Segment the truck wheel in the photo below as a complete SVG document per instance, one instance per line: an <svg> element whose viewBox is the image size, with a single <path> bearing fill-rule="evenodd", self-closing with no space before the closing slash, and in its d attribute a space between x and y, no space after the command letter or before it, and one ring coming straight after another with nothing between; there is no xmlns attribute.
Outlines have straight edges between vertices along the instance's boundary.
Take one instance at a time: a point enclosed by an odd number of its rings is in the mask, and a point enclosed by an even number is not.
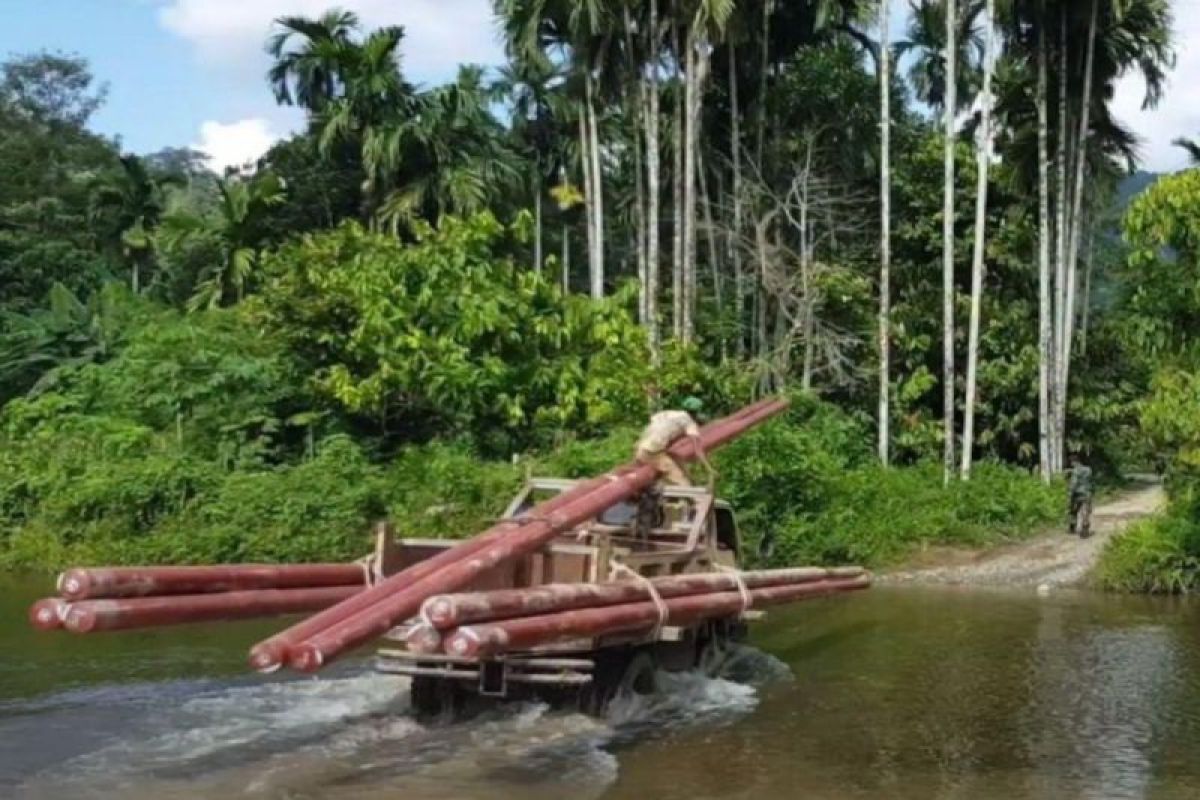
<svg viewBox="0 0 1200 800"><path fill-rule="evenodd" d="M410 704L415 716L424 719L442 716L452 716L459 712L463 704L462 692L452 681L428 676L415 676L411 679L410 692Z"/></svg>
<svg viewBox="0 0 1200 800"><path fill-rule="evenodd" d="M699 648L696 661L696 669L707 677L714 677L718 675L728 657L729 643L722 637L712 637L704 641Z"/></svg>
<svg viewBox="0 0 1200 800"><path fill-rule="evenodd" d="M657 665L652 653L644 648L632 651L608 654L598 660L593 675L593 683L580 694L580 708L588 714L603 715L616 698L631 695L650 695L658 689Z"/></svg>
<svg viewBox="0 0 1200 800"><path fill-rule="evenodd" d="M657 672L657 665L651 653L645 650L634 653L633 657L628 664L614 693L614 697L633 694L643 696L655 693L658 687Z"/></svg>

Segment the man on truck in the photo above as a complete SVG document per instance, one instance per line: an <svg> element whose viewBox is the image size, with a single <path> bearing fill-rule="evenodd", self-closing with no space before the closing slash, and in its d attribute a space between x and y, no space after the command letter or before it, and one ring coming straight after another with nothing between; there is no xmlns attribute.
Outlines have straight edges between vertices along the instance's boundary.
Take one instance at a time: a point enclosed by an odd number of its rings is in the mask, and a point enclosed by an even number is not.
<svg viewBox="0 0 1200 800"><path fill-rule="evenodd" d="M699 398L689 397L681 403L681 410L666 410L654 414L635 445L635 458L640 463L652 465L659 473L661 478L669 485L690 486L691 482L683 466L672 457L668 450L675 441L682 437L690 437L694 443L697 457L708 472L710 484L716 475L701 442L699 425L693 415L698 415L703 408Z"/></svg>

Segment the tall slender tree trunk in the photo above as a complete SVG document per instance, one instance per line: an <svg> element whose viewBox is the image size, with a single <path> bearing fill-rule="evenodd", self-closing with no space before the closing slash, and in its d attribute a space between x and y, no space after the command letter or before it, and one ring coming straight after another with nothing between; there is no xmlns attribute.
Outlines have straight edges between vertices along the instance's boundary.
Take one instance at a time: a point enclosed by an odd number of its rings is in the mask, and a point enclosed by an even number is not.
<svg viewBox="0 0 1200 800"><path fill-rule="evenodd" d="M991 119L992 101L991 90L995 59L995 0L986 0L986 37L981 118L977 148L977 178L972 273L971 306L970 310L961 467L962 479L969 479L973 459L974 431L979 342L984 269L988 184L991 150Z"/></svg>
<svg viewBox="0 0 1200 800"><path fill-rule="evenodd" d="M1092 0L1089 25L1083 89L1080 104L1077 149L1074 159L1074 180L1068 251L1066 304L1064 316L1064 337L1060 345L1059 363L1063 410L1059 448L1061 452L1065 445L1066 417L1072 349L1076 320L1076 303L1079 251L1083 220L1083 203L1088 147L1090 136L1090 116L1099 0Z"/></svg>
<svg viewBox="0 0 1200 800"><path fill-rule="evenodd" d="M1048 110L1048 58L1045 25L1045 0L1040 6L1042 11L1038 35L1038 80L1037 87L1038 139L1039 201L1039 371L1038 398L1039 463L1042 480L1049 483L1052 473L1052 461L1050 449L1052 429L1050 398L1050 378L1053 367L1050 253L1051 239L1049 184Z"/></svg>
<svg viewBox="0 0 1200 800"><path fill-rule="evenodd" d="M954 230L955 217L954 204L956 91L956 25L957 17L955 0L946 0L945 89L945 114L943 258L943 389L944 414L943 423L943 462L944 482L948 484L955 469L955 370L954 313L955 307Z"/></svg>
<svg viewBox="0 0 1200 800"><path fill-rule="evenodd" d="M704 219L710 271L712 282L714 307L718 321L722 318L724 310L723 284L716 229L714 225L703 154L698 147L697 152L697 170L700 206ZM720 356L723 363L728 358L727 341L723 326L718 324L717 333Z"/></svg>
<svg viewBox="0 0 1200 800"><path fill-rule="evenodd" d="M802 295L801 320L804 344L802 371L802 388L806 391L811 391L814 366L814 330L815 302L812 275L813 262L812 227L810 220L810 192L814 143L813 136L807 137L800 200L800 270Z"/></svg>
<svg viewBox="0 0 1200 800"><path fill-rule="evenodd" d="M696 43L693 38L693 34L690 29L685 44L683 178L682 198L683 202L682 291L683 296L682 315L682 341L686 344L691 343L694 337L696 234L696 170L693 132L695 125L693 113L696 105L695 97L697 72Z"/></svg>
<svg viewBox="0 0 1200 800"><path fill-rule="evenodd" d="M879 370L878 405L878 456L882 465L887 466L890 460L890 272L891 249L890 245L891 177L890 154L890 43L889 39L890 5L889 0L882 0L879 11L880 41L879 65L881 149L880 174L881 210L880 251L880 306L878 324Z"/></svg>
<svg viewBox="0 0 1200 800"><path fill-rule="evenodd" d="M536 173L534 177L534 199L535 221L534 254L535 272L541 274L543 267L543 247L542 191L540 168L540 163L535 163Z"/></svg>
<svg viewBox="0 0 1200 800"><path fill-rule="evenodd" d="M594 193L593 210L593 223L595 247L590 272L590 281L591 297L598 299L604 296L605 267L604 254L603 180L599 147L598 129L591 74L586 74L587 114L589 134L589 152L591 160L591 170Z"/></svg>
<svg viewBox="0 0 1200 800"><path fill-rule="evenodd" d="M596 260L595 255L596 242L593 222L594 218L593 206L595 201L595 190L591 174L590 141L586 111L581 109L579 120L581 166L584 184L585 208L585 227L589 277L589 285Z"/></svg>
<svg viewBox="0 0 1200 800"><path fill-rule="evenodd" d="M697 176L699 160L699 136L701 124L702 94L707 71L708 55L708 45L702 36L697 36L694 26L687 37L686 114L686 143L684 157L684 207L685 211L684 230L684 341L690 343L695 337L695 316L697 305Z"/></svg>
<svg viewBox="0 0 1200 800"><path fill-rule="evenodd" d="M562 225L562 232L561 281L562 291L564 295L568 294L570 290L570 229L568 225Z"/></svg>
<svg viewBox="0 0 1200 800"><path fill-rule="evenodd" d="M756 169L765 174L765 135L767 128L767 114L769 81L771 20L774 10L775 0L764 0L761 33L761 49L759 95L757 99L756 143L755 147ZM766 289L767 257L765 249L760 249L759 272L754 298L754 309L755 355L764 362L769 352L768 329L769 300Z"/></svg>
<svg viewBox="0 0 1200 800"><path fill-rule="evenodd" d="M742 266L740 238L743 230L743 219L741 177L741 152L740 113L738 97L738 77L735 46L732 41L728 43L730 108L730 146L732 174L731 178L733 217L732 233L729 238L729 259L732 266L734 278L734 313L736 337L736 354L739 359L745 356L745 339L742 329L744 313L745 284Z"/></svg>
<svg viewBox="0 0 1200 800"><path fill-rule="evenodd" d="M647 301L648 275L646 253L646 193L642 154L643 145L641 136L635 134L633 138L634 173L635 179L634 234L639 293L638 311L640 324L645 328L648 323ZM646 89L643 68L633 57L635 50L633 42L634 27L628 5L622 5L626 49L630 54L631 82L634 96L632 102L627 91L624 98L626 105L632 107L636 129L644 130L645 98Z"/></svg>
<svg viewBox="0 0 1200 800"><path fill-rule="evenodd" d="M673 25L672 42L676 52L676 95L673 109L674 131L674 160L672 182L673 239L672 268L673 332L677 341L684 338L684 314L685 298L684 275L684 197L683 184L684 162L684 93L680 91L680 59L683 55L679 40L677 27Z"/></svg>
<svg viewBox="0 0 1200 800"><path fill-rule="evenodd" d="M1094 261L1095 241L1097 233L1097 225L1095 220L1090 220L1087 252L1085 258L1085 275L1083 300L1081 304L1080 343L1080 355L1086 355L1092 292L1092 280L1094 268Z"/></svg>
<svg viewBox="0 0 1200 800"><path fill-rule="evenodd" d="M765 290L770 262L770 246L769 233L774 222L775 212L771 211L755 222L755 241L758 258L757 275L758 290L755 294L754 323L755 340L754 345L755 354L762 362L763 370L759 388L764 391L770 390L770 380L765 370L769 353L768 332L768 309L767 304L768 296Z"/></svg>
<svg viewBox="0 0 1200 800"><path fill-rule="evenodd" d="M660 253L659 202L660 194L659 90L657 65L652 57L647 79L645 125L647 172L647 213L646 256L647 268L646 309L648 332L648 341L652 365L657 367L661 360L661 331L658 316ZM657 54L661 33L659 25L656 0L650 0L649 43L648 53Z"/></svg>
<svg viewBox="0 0 1200 800"><path fill-rule="evenodd" d="M639 289L639 321L645 328L648 324L648 265L646 253L646 201L645 175L643 171L640 137L634 135L634 146L635 195L634 212L634 228L635 250ZM638 108L642 107L642 103L637 103Z"/></svg>
<svg viewBox="0 0 1200 800"><path fill-rule="evenodd" d="M1060 65L1058 79L1058 95L1059 104L1057 125L1056 252L1054 291L1054 333L1052 345L1054 359L1051 383L1051 414L1052 422L1051 451L1051 470L1055 475L1062 469L1062 454L1061 449L1064 409L1059 353L1065 329L1063 315L1065 308L1067 217L1067 173L1069 132L1067 79L1068 73L1068 47L1066 10L1064 5L1060 10Z"/></svg>
<svg viewBox="0 0 1200 800"><path fill-rule="evenodd" d="M767 123L768 76L770 61L770 23L774 8L774 0L764 0L761 35L760 87L758 100L756 134L756 158L759 170L764 170L763 160L764 156L764 140Z"/></svg>

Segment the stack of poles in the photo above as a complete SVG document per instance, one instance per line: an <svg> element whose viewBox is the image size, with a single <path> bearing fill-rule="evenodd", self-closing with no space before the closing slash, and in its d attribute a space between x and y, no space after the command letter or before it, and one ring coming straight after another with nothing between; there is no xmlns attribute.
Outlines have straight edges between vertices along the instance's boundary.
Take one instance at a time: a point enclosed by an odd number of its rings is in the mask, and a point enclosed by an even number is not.
<svg viewBox="0 0 1200 800"><path fill-rule="evenodd" d="M58 576L58 597L39 599L29 610L29 620L36 629L48 630L64 628L75 634L200 622L246 619L319 611L343 601L364 590L368 577L362 564L245 565L164 567L74 568Z"/></svg>
<svg viewBox="0 0 1200 800"><path fill-rule="evenodd" d="M422 606L421 621L410 630L406 643L410 651L425 654L444 652L453 656L486 657L562 642L631 633L649 633L660 625L690 625L706 620L737 615L750 609L864 589L871 585L870 576L861 567L800 568L732 573L699 573L640 580L624 580L603 584L549 584L537 587L434 596Z"/></svg>
<svg viewBox="0 0 1200 800"><path fill-rule="evenodd" d="M633 462L578 485L514 518L504 520L479 535L447 549L388 578L373 587L256 645L249 654L252 668L270 672L285 664L298 671L313 672L345 653L382 636L397 625L415 616L429 596L462 590L487 573L542 548L560 534L576 528L617 503L630 498L654 484L659 476L653 466ZM703 428L699 440L706 451L715 449L787 408L787 400L768 398ZM668 449L671 456L682 462L696 459L695 444L690 438L678 441Z"/></svg>

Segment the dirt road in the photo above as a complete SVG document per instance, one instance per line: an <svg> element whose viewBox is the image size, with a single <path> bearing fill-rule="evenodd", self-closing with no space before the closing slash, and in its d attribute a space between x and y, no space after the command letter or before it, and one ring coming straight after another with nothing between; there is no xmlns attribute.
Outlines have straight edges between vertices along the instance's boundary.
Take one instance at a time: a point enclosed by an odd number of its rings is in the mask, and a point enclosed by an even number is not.
<svg viewBox="0 0 1200 800"><path fill-rule="evenodd" d="M1085 540L1066 534L1065 527L1044 533L1031 540L980 552L944 548L931 550L920 557L908 568L878 576L882 583L906 583L962 584L988 586L1025 586L1056 588L1076 585L1084 580L1096 562L1107 540L1134 521L1152 513L1163 505L1164 497L1161 485L1150 479L1141 479L1128 489L1096 506L1093 515L1093 535Z"/></svg>

